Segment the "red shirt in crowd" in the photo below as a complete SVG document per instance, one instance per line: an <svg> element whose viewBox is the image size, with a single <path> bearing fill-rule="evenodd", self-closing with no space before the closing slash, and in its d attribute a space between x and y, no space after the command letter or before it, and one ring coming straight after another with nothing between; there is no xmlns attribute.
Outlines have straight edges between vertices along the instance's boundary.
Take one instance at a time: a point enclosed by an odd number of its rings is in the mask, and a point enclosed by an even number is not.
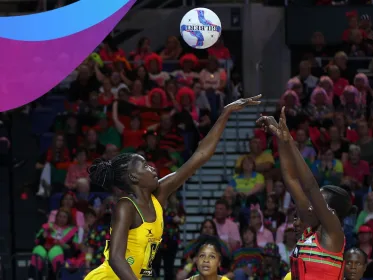
<svg viewBox="0 0 373 280"><path fill-rule="evenodd" d="M172 129L172 130L165 134L163 134L159 131L158 130L158 135L160 135L159 148L164 150L168 150L171 149L177 151L181 151L184 147L184 140L182 136L178 133L176 129Z"/></svg>
<svg viewBox="0 0 373 280"><path fill-rule="evenodd" d="M348 160L344 165L344 175L355 179L359 182L363 184L365 176L368 176L370 173L369 163L367 161L361 160L357 166L353 166Z"/></svg>
<svg viewBox="0 0 373 280"><path fill-rule="evenodd" d="M346 29L342 34L342 40L345 41L349 41L350 37L350 32L353 31L349 28L350 29ZM363 38L367 38L367 33L363 30L359 29L359 31L360 31Z"/></svg>
<svg viewBox="0 0 373 280"><path fill-rule="evenodd" d="M124 51L123 50L118 48L119 49L115 52L110 53L104 48L102 48L99 53L100 56L103 61L109 61L113 62L117 61L117 58L120 57L124 57L126 56Z"/></svg>
<svg viewBox="0 0 373 280"><path fill-rule="evenodd" d="M340 78L336 81L332 81L334 82L333 91L335 95L340 96L341 96L345 87L350 84L349 83L348 80L344 79L345 78Z"/></svg>
<svg viewBox="0 0 373 280"><path fill-rule="evenodd" d="M228 48L224 47L213 47L215 46L208 48L208 54L209 56L213 56L219 59L227 60L231 58L231 56Z"/></svg>
<svg viewBox="0 0 373 280"><path fill-rule="evenodd" d="M143 140L144 131L142 130L134 130L124 129L123 131L122 140L123 138L123 142L122 144L124 148L129 147L137 148L141 145L142 145L144 141Z"/></svg>

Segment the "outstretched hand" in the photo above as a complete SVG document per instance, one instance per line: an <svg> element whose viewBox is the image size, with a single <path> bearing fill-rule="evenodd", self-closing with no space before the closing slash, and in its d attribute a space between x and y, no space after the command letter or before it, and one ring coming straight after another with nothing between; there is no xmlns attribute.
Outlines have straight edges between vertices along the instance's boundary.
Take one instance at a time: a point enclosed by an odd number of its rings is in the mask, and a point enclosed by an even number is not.
<svg viewBox="0 0 373 280"><path fill-rule="evenodd" d="M287 142L292 138L288 129L286 122L285 107L283 107L281 111L281 115L280 118L279 123L271 116L264 116L260 117L257 121L257 124L261 126L266 132L270 132L276 136L281 140L285 142Z"/></svg>
<svg viewBox="0 0 373 280"><path fill-rule="evenodd" d="M262 102L258 99L260 99L262 95L260 94L258 95L253 97L247 98L242 98L235 101L225 106L225 109L230 111L228 112L236 112L241 110L247 106L252 105L258 105Z"/></svg>

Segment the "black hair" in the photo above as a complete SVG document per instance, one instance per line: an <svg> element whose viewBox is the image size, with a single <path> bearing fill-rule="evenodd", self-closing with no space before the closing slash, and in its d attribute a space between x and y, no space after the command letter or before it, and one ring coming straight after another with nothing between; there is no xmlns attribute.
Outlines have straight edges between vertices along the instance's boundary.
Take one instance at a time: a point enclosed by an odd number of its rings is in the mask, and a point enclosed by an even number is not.
<svg viewBox="0 0 373 280"><path fill-rule="evenodd" d="M215 235L213 236L217 236L218 232L217 234L217 228L215 222L211 219L207 219L203 221L201 225L200 230L199 232L202 233L203 228L205 225L205 224L209 222L210 224L211 222Z"/></svg>
<svg viewBox="0 0 373 280"><path fill-rule="evenodd" d="M230 206L228 202L224 199L218 199L215 204L215 206L218 205L224 205L226 208L227 209L229 210L230 208Z"/></svg>
<svg viewBox="0 0 373 280"><path fill-rule="evenodd" d="M344 260L346 260L346 257L348 253L354 254L352 253L362 254L364 258L364 262L366 262L363 264L367 264L368 260L368 256L364 251L357 247L353 247L349 249L344 252Z"/></svg>
<svg viewBox="0 0 373 280"><path fill-rule="evenodd" d="M205 235L200 237L195 251L198 256L198 253L204 246L209 245L213 246L219 255L222 256L222 252L221 247L219 240L219 238L215 236L209 236Z"/></svg>
<svg viewBox="0 0 373 280"><path fill-rule="evenodd" d="M92 216L97 217L97 213L96 212L93 208L89 207L88 207L84 213L84 215L94 215Z"/></svg>
<svg viewBox="0 0 373 280"><path fill-rule="evenodd" d="M250 231L253 233L253 242L254 246L257 246L257 232L254 227L253 227L249 225L245 225L240 231L240 235L243 242L243 237L245 233L245 232Z"/></svg>
<svg viewBox="0 0 373 280"><path fill-rule="evenodd" d="M112 160L106 161L102 159L96 159L88 170L90 177L91 182L102 187L107 190L114 186L118 187L120 189L129 193L132 192L131 185L129 181L128 171L130 163L136 154L123 153L113 158Z"/></svg>
<svg viewBox="0 0 373 280"><path fill-rule="evenodd" d="M142 46L145 42L149 40L149 38L147 37L141 37L138 42L137 45L137 50L140 50Z"/></svg>
<svg viewBox="0 0 373 280"><path fill-rule="evenodd" d="M351 199L347 191L340 187L332 185L326 185L321 188L322 191L327 193L327 195L325 199L329 207L333 210L334 210L336 214L342 223L344 219L351 214L351 210L353 209Z"/></svg>
<svg viewBox="0 0 373 280"><path fill-rule="evenodd" d="M79 147L76 151L75 155L77 155L81 153L85 153L87 157L88 153L87 149L83 147Z"/></svg>
<svg viewBox="0 0 373 280"><path fill-rule="evenodd" d="M62 194L60 198L60 202L59 206L62 207L62 203L65 197L68 195L72 196L74 201L74 205L76 202L76 197L75 193L69 190L67 191L66 191Z"/></svg>

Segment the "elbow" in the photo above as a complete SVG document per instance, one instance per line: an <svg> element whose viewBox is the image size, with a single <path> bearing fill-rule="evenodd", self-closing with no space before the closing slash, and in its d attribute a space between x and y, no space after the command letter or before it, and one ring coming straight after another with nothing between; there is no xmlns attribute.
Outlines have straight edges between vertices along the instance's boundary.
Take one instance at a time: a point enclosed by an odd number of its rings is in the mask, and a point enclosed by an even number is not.
<svg viewBox="0 0 373 280"><path fill-rule="evenodd" d="M126 262L125 258L124 257L124 253L123 255L119 254L111 254L110 253L108 262L109 264L114 270L115 271L117 270L119 266L125 262Z"/></svg>
<svg viewBox="0 0 373 280"><path fill-rule="evenodd" d="M122 262L125 261L123 257L110 257L108 261L108 262L110 266L111 267L112 267L114 271L117 271L120 263L124 263Z"/></svg>

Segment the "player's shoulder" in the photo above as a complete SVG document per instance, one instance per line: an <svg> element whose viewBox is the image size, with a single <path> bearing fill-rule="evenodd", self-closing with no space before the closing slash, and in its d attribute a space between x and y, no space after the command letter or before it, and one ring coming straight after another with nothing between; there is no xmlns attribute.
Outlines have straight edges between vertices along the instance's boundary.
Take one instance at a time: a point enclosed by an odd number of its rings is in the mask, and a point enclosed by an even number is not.
<svg viewBox="0 0 373 280"><path fill-rule="evenodd" d="M127 211L135 210L137 206L136 207L136 202L133 198L127 197L123 197L119 198L115 206L117 212L118 211L124 210Z"/></svg>

